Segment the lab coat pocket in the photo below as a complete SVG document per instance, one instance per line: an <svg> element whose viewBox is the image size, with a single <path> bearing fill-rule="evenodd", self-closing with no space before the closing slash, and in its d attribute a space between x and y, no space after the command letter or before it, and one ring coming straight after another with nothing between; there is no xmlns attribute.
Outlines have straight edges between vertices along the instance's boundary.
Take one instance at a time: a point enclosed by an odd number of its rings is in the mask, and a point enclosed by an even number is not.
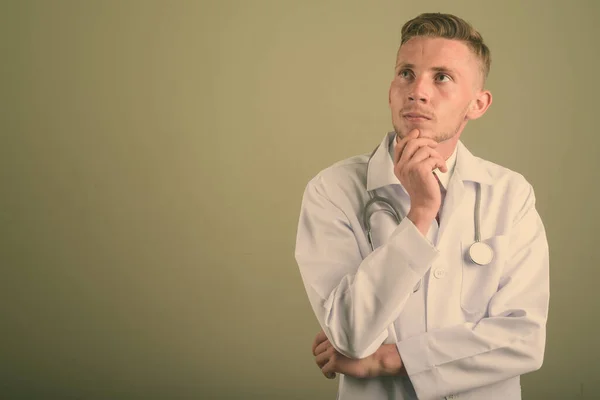
<svg viewBox="0 0 600 400"><path fill-rule="evenodd" d="M508 239L508 235L497 235L481 241L490 246L493 251L493 259L488 265L479 265L473 262L469 255L469 249L473 242L468 242L462 241L461 245L462 255L462 265L461 307L468 315L480 318L485 316L489 302L497 290L507 254Z"/></svg>

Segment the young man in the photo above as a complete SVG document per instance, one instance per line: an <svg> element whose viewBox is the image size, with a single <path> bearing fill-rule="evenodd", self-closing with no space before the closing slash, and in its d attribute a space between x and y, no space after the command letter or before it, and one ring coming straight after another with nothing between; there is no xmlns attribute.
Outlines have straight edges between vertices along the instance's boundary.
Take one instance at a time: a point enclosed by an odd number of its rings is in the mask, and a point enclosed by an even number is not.
<svg viewBox="0 0 600 400"><path fill-rule="evenodd" d="M313 343L313 354L324 375L330 378L340 374L338 398L342 400L363 399L521 399L520 375L539 369L543 363L549 296L549 260L545 229L535 207L534 190L522 175L472 155L459 139L468 121L481 117L492 103L491 93L483 88L490 66L490 54L479 33L461 18L446 14L423 14L404 24L394 77L388 94L394 131L388 133L373 153L352 157L322 171L308 183L302 201L295 255L311 305L322 328Z"/></svg>

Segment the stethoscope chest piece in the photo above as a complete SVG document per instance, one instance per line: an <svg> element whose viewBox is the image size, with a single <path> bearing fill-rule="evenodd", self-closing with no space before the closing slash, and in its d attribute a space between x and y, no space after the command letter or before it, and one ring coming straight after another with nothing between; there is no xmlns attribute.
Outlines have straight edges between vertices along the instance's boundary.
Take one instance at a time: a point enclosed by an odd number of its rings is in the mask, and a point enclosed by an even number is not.
<svg viewBox="0 0 600 400"><path fill-rule="evenodd" d="M487 265L492 261L493 257L493 251L491 247L485 243L477 241L471 245L469 249L469 255L471 260L475 263L479 265Z"/></svg>

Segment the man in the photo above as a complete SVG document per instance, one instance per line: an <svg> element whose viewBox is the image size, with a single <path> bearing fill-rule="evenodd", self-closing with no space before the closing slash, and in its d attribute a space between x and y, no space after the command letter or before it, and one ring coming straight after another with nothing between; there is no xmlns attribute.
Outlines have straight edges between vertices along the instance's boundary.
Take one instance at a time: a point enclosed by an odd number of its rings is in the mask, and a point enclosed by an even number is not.
<svg viewBox="0 0 600 400"><path fill-rule="evenodd" d="M549 260L545 229L535 207L534 190L522 175L472 155L459 139L468 121L481 117L492 103L492 94L483 88L490 68L490 54L480 35L466 21L452 15L425 13L404 24L389 100L394 129L372 153L346 159L322 171L308 183L302 201L295 254L308 296L322 329L311 346L317 364L328 379L340 374L338 398L342 400L361 399L521 399L520 375L539 369L543 363L549 296Z"/></svg>

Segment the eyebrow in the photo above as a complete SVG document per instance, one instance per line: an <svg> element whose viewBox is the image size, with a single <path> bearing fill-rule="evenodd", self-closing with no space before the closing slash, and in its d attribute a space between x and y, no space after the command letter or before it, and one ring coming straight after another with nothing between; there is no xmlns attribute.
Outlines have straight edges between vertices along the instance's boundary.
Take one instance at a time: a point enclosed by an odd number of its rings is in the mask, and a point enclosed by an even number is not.
<svg viewBox="0 0 600 400"><path fill-rule="evenodd" d="M436 72L443 72L450 73L458 75L460 75L460 74L457 70L444 66L435 66L437 67L433 67L430 69ZM409 69L414 69L415 65L414 64L406 63L401 63L397 65L396 66L396 70L408 68Z"/></svg>

